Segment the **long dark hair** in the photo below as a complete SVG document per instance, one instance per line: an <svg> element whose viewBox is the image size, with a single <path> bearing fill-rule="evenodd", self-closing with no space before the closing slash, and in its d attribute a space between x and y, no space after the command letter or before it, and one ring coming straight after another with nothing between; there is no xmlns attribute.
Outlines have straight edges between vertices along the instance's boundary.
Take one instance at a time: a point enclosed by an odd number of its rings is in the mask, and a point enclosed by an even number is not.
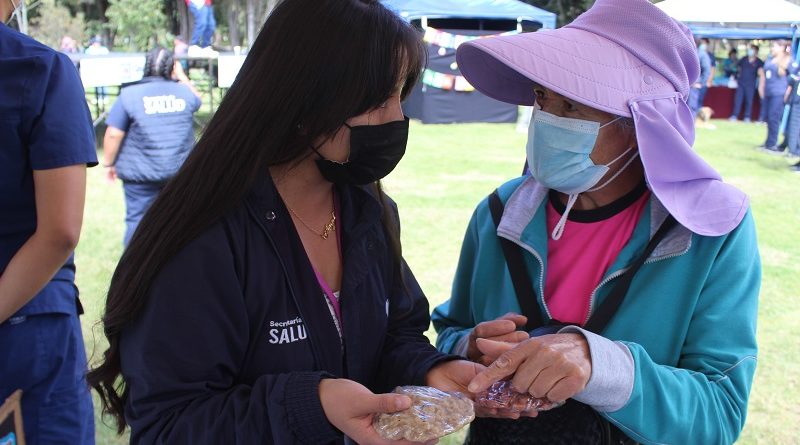
<svg viewBox="0 0 800 445"><path fill-rule="evenodd" d="M284 0L274 10L264 25L236 79L195 147L176 176L169 182L143 219L121 258L110 283L103 323L109 346L99 364L88 373L88 381L99 393L105 414L115 416L119 433L125 430L124 408L129 391L121 375L119 342L122 329L139 316L147 302L150 285L164 264L182 248L218 219L241 203L250 187L273 166L298 160L307 155L311 143L321 137L330 137L346 120L375 108L386 101L404 81L403 96L418 80L424 52L418 32L376 0ZM383 223L389 233L394 233L392 212L384 211ZM394 254L399 255L399 241L389 238ZM385 206L385 197L376 183L375 187Z"/></svg>

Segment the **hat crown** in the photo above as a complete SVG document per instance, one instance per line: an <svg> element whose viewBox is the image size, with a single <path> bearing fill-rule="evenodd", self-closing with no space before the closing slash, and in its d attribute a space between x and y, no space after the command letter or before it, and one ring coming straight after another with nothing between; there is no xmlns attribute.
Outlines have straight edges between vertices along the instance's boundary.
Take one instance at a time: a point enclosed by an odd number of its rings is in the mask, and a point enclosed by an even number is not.
<svg viewBox="0 0 800 445"><path fill-rule="evenodd" d="M699 77L700 68L693 36L686 26L670 17L647 0L598 0L591 8L564 27L580 29L603 37L619 45L668 80L684 97L688 96L690 84Z"/></svg>

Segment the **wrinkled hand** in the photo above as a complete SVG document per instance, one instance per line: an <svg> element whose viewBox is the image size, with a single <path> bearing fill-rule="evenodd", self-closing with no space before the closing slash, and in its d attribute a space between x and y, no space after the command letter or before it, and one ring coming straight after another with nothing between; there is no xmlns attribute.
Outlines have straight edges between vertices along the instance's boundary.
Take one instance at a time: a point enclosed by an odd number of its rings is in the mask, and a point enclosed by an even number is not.
<svg viewBox="0 0 800 445"><path fill-rule="evenodd" d="M411 400L408 396L397 394L375 394L362 385L354 381L345 379L322 379L319 386L319 396L325 414L330 423L356 442L361 445L420 445L418 442L386 440L379 436L373 426L373 418L375 414L401 411L411 406ZM437 441L430 441L425 445L432 445Z"/></svg>
<svg viewBox="0 0 800 445"><path fill-rule="evenodd" d="M456 360L441 363L432 368L426 376L426 385L431 386L446 392L461 392L474 400L476 395L469 392L467 388L470 382L481 372L488 368L480 364L464 360ZM475 405L475 412L477 417L490 417L516 419L523 415L527 415L527 413L521 413L503 409L487 408ZM532 414L535 416L536 412Z"/></svg>
<svg viewBox="0 0 800 445"><path fill-rule="evenodd" d="M498 357L490 366L475 377L468 387L470 392L476 393L485 389L495 382L510 376L513 389L521 393L527 393L537 398L547 398L554 402L562 402L584 389L591 375L592 369L591 358L587 341L583 335L576 333L546 335L531 338L516 345L512 344L481 339L476 342L483 355Z"/></svg>
<svg viewBox="0 0 800 445"><path fill-rule="evenodd" d="M529 338L529 333L517 330L518 329L524 327L527 322L527 317L513 313L508 313L497 319L480 323L470 332L468 341L467 358L484 365L488 365L494 361L497 356L487 356L478 349L477 344L477 339L486 339L501 342L516 344Z"/></svg>

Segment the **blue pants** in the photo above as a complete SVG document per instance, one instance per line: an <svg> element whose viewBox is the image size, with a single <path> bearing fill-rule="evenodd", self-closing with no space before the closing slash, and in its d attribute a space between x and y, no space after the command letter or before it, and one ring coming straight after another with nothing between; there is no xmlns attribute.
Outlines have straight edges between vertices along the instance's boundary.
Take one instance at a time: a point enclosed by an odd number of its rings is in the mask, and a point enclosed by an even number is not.
<svg viewBox="0 0 800 445"><path fill-rule="evenodd" d="M795 100L795 103L792 103L789 114L785 132L785 136L787 144L787 149L789 153L800 156L800 101Z"/></svg>
<svg viewBox="0 0 800 445"><path fill-rule="evenodd" d="M142 218L164 186L164 182L152 183L123 182L123 186L126 206L126 231L124 236L123 245L127 246L137 227Z"/></svg>
<svg viewBox="0 0 800 445"><path fill-rule="evenodd" d="M194 26L190 44L202 47L210 46L213 38L216 26L216 22L214 16L212 6L208 5L198 8L191 2L189 2L189 7L194 19Z"/></svg>
<svg viewBox="0 0 800 445"><path fill-rule="evenodd" d="M744 114L743 119L750 121L752 114L752 107L756 90L755 86L748 86L746 87L741 85L736 89L732 113L732 117L738 118L743 104L744 104Z"/></svg>
<svg viewBox="0 0 800 445"><path fill-rule="evenodd" d="M784 103L783 96L777 95L772 96L765 96L762 106L765 110L765 115L767 122L768 132L767 139L765 143L765 147L777 147L779 132L784 109Z"/></svg>
<svg viewBox="0 0 800 445"><path fill-rule="evenodd" d="M689 97L687 102L690 109L692 113L693 119L696 118L700 108L703 106L703 100L708 87L702 86L701 88L697 88L693 87L690 88Z"/></svg>
<svg viewBox="0 0 800 445"><path fill-rule="evenodd" d="M16 390L20 388L23 392L21 404L26 443L30 445L59 444L94 444L94 417L92 397L85 379L87 363L79 319L76 314L53 313L24 316L15 316L0 325L0 400L4 400Z"/></svg>

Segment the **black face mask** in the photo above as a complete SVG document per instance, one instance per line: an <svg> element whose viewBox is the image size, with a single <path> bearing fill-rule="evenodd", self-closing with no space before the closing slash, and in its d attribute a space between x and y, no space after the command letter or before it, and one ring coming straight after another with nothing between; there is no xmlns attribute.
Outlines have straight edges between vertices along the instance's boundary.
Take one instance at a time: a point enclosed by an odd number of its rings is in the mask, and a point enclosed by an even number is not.
<svg viewBox="0 0 800 445"><path fill-rule="evenodd" d="M334 184L340 184L365 185L381 179L388 175L396 166L405 153L408 137L409 121L407 117L400 121L394 121L379 125L367 125L352 127L345 124L350 130L350 148L349 159L343 163L326 159L314 148L320 158L316 163L323 177Z"/></svg>

